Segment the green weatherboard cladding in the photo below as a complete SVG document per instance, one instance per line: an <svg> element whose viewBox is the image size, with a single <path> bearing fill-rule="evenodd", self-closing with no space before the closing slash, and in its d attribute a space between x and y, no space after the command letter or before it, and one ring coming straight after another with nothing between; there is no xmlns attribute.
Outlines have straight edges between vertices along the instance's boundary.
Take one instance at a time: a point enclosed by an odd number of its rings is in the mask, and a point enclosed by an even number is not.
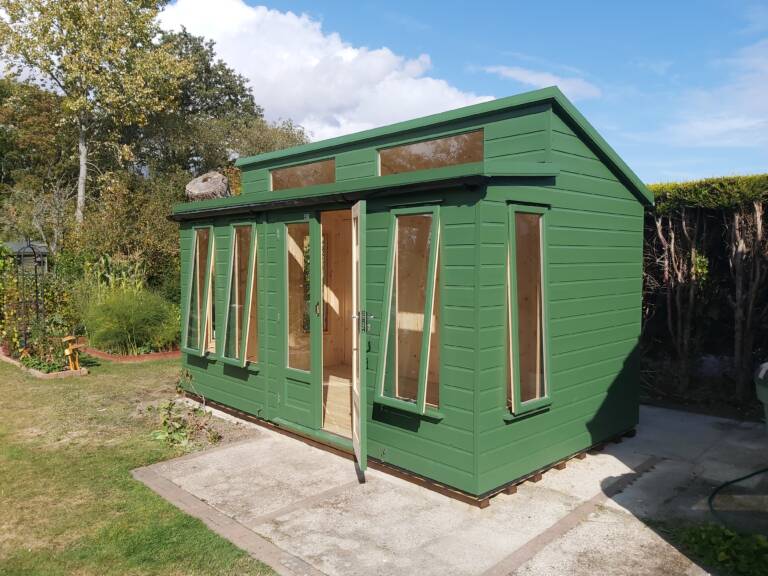
<svg viewBox="0 0 768 576"><path fill-rule="evenodd" d="M215 327L222 327L227 306L233 225L253 221L257 237L259 361L242 367L222 360L223 338L216 338L216 353L184 355L184 366L193 375L187 386L191 391L343 449L350 449L351 441L321 430L321 359L317 353L309 373L287 369L285 223L307 221L319 233L319 211L349 207L357 199L366 198L366 311L371 315L364 366L368 375L365 414L368 456L478 496L635 426L638 418L638 379L637 346L640 331L643 210L652 201L648 190L556 88L551 88L339 138L241 160L243 191L241 196L178 205L172 217L181 222L182 294L188 299L191 278L194 226L212 225L215 239ZM439 325L440 340L439 407L424 411L400 409L396 402L377 401L382 333L392 214L417 206L440 210ZM514 414L507 402L507 254L512 206L531 206L543 214L544 308L548 397L538 411ZM377 149L476 129L484 130L484 162L378 177ZM325 158L336 159L336 183L271 193L269 169ZM310 277L321 276L319 247L311 247ZM319 298L319 282L314 281L312 300ZM312 346L322 346L321 333Z"/></svg>

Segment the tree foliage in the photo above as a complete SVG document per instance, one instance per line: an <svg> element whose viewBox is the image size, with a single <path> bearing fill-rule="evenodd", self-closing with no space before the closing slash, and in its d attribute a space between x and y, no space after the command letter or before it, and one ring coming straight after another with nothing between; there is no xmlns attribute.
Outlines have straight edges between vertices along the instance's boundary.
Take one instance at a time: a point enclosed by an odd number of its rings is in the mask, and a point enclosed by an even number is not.
<svg viewBox="0 0 768 576"><path fill-rule="evenodd" d="M191 65L191 74L180 83L177 110L156 112L145 126L132 125L124 133L125 142L133 142L139 164L154 172L188 170L195 176L211 170L223 170L238 156L273 150L306 142L305 131L290 122L270 123L264 119L262 108L256 104L246 79L216 56L213 42L184 31L164 33L161 44Z"/></svg>
<svg viewBox="0 0 768 576"><path fill-rule="evenodd" d="M701 208L711 210L730 209L750 203L756 200L763 201L768 198L768 174L720 177L684 182L676 182L653 184L649 186L655 197L655 214L664 214L687 207Z"/></svg>
<svg viewBox="0 0 768 576"><path fill-rule="evenodd" d="M768 239L765 205L768 200L768 174L707 179L690 182L651 185L656 201L646 237L646 284L658 287L648 296L663 312L667 333L673 343L678 369L679 388L683 391L689 386L689 365L699 353L701 342L713 332L719 336L710 353L730 355L737 396L747 398L752 393L751 379L756 351L767 350L765 322L768 318ZM728 311L730 338L723 338L724 328L722 321L713 324L711 319L719 315L720 310Z"/></svg>
<svg viewBox="0 0 768 576"><path fill-rule="evenodd" d="M0 207L5 215L0 221L0 234L13 238L27 237L43 240L54 253L59 249L74 210L74 179L77 173L77 165L72 153L76 138L72 130L67 129L61 106L61 97L31 84L2 79L0 83Z"/></svg>
<svg viewBox="0 0 768 576"><path fill-rule="evenodd" d="M159 10L165 2L145 0L0 0L0 8L6 12L6 19L0 19L0 47L9 60L9 72L14 75L30 74L34 80L62 95L61 107L65 115L77 128L80 161L76 210L76 219L81 223L85 204L85 192L88 164L88 146L94 137L106 138L116 127L133 124L144 125L153 113L172 109L176 104L180 82L189 74L189 66L164 45L155 42L159 32L156 21Z"/></svg>

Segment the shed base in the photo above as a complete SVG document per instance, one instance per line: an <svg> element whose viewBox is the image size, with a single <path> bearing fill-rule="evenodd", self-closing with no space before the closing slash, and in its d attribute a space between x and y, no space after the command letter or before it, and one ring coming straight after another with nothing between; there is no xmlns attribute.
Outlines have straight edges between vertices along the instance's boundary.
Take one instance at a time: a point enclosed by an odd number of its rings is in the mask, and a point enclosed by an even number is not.
<svg viewBox="0 0 768 576"><path fill-rule="evenodd" d="M539 482L545 473L552 469L563 470L571 459L584 459L588 454L601 451L608 442L620 442L623 437L630 438L637 432L632 428L622 433L584 449L480 495L475 495L446 485L436 481L369 456L368 467L380 471L451 498L482 509L489 506L492 498L502 493L515 495L518 486L525 482ZM300 432L205 398L190 392L185 392L185 396L205 406L218 410L236 418L252 423L303 442L314 447L354 461L354 455L352 451L325 443Z"/></svg>

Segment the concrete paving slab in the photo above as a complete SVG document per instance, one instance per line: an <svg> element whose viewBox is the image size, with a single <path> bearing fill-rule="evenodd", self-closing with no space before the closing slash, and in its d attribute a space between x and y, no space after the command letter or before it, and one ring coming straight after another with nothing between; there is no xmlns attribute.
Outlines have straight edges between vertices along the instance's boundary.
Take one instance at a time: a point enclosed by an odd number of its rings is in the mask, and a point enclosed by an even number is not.
<svg viewBox="0 0 768 576"><path fill-rule="evenodd" d="M650 454L677 460L690 461L697 461L702 454L722 440L725 434L738 428L740 424L738 421L662 408L642 406L641 411L641 422L638 428L638 434L631 442L633 451Z"/></svg>
<svg viewBox="0 0 768 576"><path fill-rule="evenodd" d="M195 457L177 462L171 461L158 465L156 471L189 492L238 520L246 520L272 513L294 503L340 485L358 482L354 467L348 461L271 431L263 430L259 439L224 449L204 452Z"/></svg>
<svg viewBox="0 0 768 576"><path fill-rule="evenodd" d="M611 576L654 576L662 574L693 576L707 574L705 570L694 564L641 521L623 513L604 509L594 514L564 537L552 543L514 572L515 576L560 576L568 574Z"/></svg>
<svg viewBox="0 0 768 576"><path fill-rule="evenodd" d="M448 574L498 576L509 574L642 574L665 573L698 574L703 572L642 520L703 515L699 505L716 480L742 469L742 465L766 449L755 428L732 421L643 407L638 437L607 447L604 452L569 462L564 470L550 470L539 483L522 484L515 495L498 495L488 509L478 509L381 472L369 470L365 484L360 484L350 461L264 428L251 440L155 465L144 471L145 477L154 477L164 496L194 514L206 518L208 524L285 574L369 575L420 574L427 576ZM744 498L728 503L744 512Z"/></svg>

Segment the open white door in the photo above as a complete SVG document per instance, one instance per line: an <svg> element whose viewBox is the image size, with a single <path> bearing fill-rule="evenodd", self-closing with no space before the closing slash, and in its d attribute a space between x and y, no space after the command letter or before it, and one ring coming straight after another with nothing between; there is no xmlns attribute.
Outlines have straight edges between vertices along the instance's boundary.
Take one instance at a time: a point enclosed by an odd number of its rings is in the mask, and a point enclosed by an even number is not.
<svg viewBox="0 0 768 576"><path fill-rule="evenodd" d="M352 440L355 457L360 471L365 471L367 463L366 414L366 362L368 315L365 310L365 226L366 204L365 200L360 200L352 208L352 300L353 304L352 327Z"/></svg>

